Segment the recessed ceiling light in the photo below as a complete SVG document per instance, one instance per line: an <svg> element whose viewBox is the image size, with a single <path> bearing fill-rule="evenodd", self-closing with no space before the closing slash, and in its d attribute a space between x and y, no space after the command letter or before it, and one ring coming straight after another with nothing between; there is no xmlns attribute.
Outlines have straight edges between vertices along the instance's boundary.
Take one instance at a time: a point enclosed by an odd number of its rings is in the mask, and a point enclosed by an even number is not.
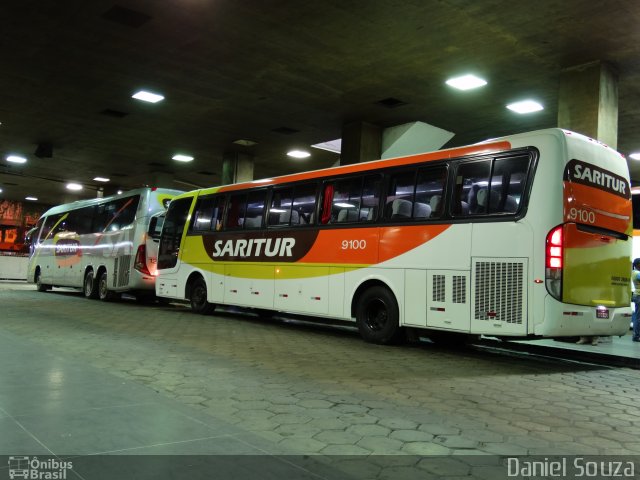
<svg viewBox="0 0 640 480"><path fill-rule="evenodd" d="M103 182L109 182L110 180L109 178L101 177L94 177L93 179L94 181Z"/></svg>
<svg viewBox="0 0 640 480"><path fill-rule="evenodd" d="M132 98L151 103L156 103L163 100L165 97L162 95L142 90L132 95Z"/></svg>
<svg viewBox="0 0 640 480"><path fill-rule="evenodd" d="M70 182L72 183L68 183L66 186L67 189L73 191L78 191L83 189L83 186L77 183L76 183Z"/></svg>
<svg viewBox="0 0 640 480"><path fill-rule="evenodd" d="M9 162L22 164L27 162L27 159L23 157L14 155L11 155L6 157L6 160Z"/></svg>
<svg viewBox="0 0 640 480"><path fill-rule="evenodd" d="M522 114L530 113L542 110L544 107L539 103L535 101L531 100L524 100L507 105L507 108L517 113Z"/></svg>
<svg viewBox="0 0 640 480"><path fill-rule="evenodd" d="M465 75L448 79L445 83L450 86L457 89L462 90L468 90L476 88L483 86L488 83L483 79L471 74Z"/></svg>
<svg viewBox="0 0 640 480"><path fill-rule="evenodd" d="M118 190L117 193L119 195L123 193L123 191L122 190Z"/></svg>
<svg viewBox="0 0 640 480"><path fill-rule="evenodd" d="M37 201L38 199L37 197L29 196L25 197L25 200L32 201Z"/></svg>
<svg viewBox="0 0 640 480"><path fill-rule="evenodd" d="M298 150L293 150L288 152L287 151L287 155L291 157L300 159L309 157L311 155L309 152Z"/></svg>
<svg viewBox="0 0 640 480"><path fill-rule="evenodd" d="M3 188L0 188L0 192L1 194L3 190L1 189Z"/></svg>
<svg viewBox="0 0 640 480"><path fill-rule="evenodd" d="M629 155L630 158L636 160L640 160L640 152L634 152Z"/></svg>
<svg viewBox="0 0 640 480"><path fill-rule="evenodd" d="M173 161L174 160L182 162L190 162L194 160L194 157L187 155L181 154L177 154L172 157Z"/></svg>
<svg viewBox="0 0 640 480"><path fill-rule="evenodd" d="M239 139L235 141L232 143L237 144L243 146L253 146L257 144L257 142L251 140L243 139Z"/></svg>

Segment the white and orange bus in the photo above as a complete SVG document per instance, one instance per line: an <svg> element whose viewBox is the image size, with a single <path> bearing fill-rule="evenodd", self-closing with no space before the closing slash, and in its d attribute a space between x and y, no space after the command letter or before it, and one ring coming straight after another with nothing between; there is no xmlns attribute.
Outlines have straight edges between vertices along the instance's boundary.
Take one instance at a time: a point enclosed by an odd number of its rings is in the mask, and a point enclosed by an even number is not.
<svg viewBox="0 0 640 480"><path fill-rule="evenodd" d="M156 290L157 296L190 301L193 311L209 314L217 304L257 308L355 322L364 340L385 344L396 340L404 328L426 329L436 337L444 332L526 338L624 334L628 329L630 314L631 196L627 163L621 155L598 141L560 129L550 129L492 140L469 146L188 192L172 200L161 235Z"/></svg>
<svg viewBox="0 0 640 480"><path fill-rule="evenodd" d="M109 300L119 293L130 292L141 298L155 295L156 262L161 222L171 199L182 192L177 190L150 188L141 188L113 196L79 201L54 207L43 214L32 233L32 241L27 280L36 283L38 291L49 291L53 286L82 288L86 297Z"/></svg>

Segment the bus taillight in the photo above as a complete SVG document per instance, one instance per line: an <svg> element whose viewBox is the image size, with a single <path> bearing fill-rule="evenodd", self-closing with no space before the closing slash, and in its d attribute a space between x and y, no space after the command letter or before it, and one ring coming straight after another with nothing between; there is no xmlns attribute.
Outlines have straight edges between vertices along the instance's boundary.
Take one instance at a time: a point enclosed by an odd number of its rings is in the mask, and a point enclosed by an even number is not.
<svg viewBox="0 0 640 480"><path fill-rule="evenodd" d="M147 266L146 259L146 248L144 244L138 246L134 264L134 268L142 273L147 275L151 275L151 274Z"/></svg>
<svg viewBox="0 0 640 480"><path fill-rule="evenodd" d="M558 226L551 230L546 237L545 262L545 269L546 287L549 293L556 299L561 300L562 294L562 278L563 256L564 247L563 246L563 226Z"/></svg>

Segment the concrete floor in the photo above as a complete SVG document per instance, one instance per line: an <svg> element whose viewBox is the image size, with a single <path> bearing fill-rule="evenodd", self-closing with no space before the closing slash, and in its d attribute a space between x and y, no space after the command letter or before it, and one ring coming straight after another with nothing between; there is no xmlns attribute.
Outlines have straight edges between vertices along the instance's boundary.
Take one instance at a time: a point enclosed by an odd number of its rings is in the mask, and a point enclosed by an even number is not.
<svg viewBox="0 0 640 480"><path fill-rule="evenodd" d="M366 344L352 331L305 325L234 314L199 316L180 306L141 305L130 299L108 304L84 299L81 294L67 289L38 294L34 286L7 282L0 284L0 455L35 455L74 458L76 478L115 478L114 473L104 474L105 455L181 455L185 457L146 457L151 464L130 464L139 474L117 478L184 478L211 478L210 455L215 455L218 478L508 478L502 456L537 455L617 455L634 460L640 453L640 370L614 368L479 351L445 349L426 344L416 347L385 347ZM249 456L238 465L238 455ZM88 462L86 455L100 455Z"/></svg>

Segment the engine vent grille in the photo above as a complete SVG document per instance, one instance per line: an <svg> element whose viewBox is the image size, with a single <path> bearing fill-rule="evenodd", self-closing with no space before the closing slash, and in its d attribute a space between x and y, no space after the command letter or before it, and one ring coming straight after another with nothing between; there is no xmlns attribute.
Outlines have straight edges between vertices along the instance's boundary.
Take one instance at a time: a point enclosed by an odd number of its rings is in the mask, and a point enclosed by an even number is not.
<svg viewBox="0 0 640 480"><path fill-rule="evenodd" d="M445 275L434 275L433 277L432 296L432 300L438 302L445 302Z"/></svg>
<svg viewBox="0 0 640 480"><path fill-rule="evenodd" d="M466 299L465 276L460 276L454 275L452 278L452 285L453 297L452 299L453 303L457 303L462 304L466 303Z"/></svg>
<svg viewBox="0 0 640 480"><path fill-rule="evenodd" d="M523 312L524 266L522 262L509 262L487 261L475 263L475 320L488 320L502 322L510 324L523 324Z"/></svg>
<svg viewBox="0 0 640 480"><path fill-rule="evenodd" d="M131 259L131 255L123 255L118 258L116 265L116 269L115 273L116 283L115 288L128 286L129 282L130 269Z"/></svg>

